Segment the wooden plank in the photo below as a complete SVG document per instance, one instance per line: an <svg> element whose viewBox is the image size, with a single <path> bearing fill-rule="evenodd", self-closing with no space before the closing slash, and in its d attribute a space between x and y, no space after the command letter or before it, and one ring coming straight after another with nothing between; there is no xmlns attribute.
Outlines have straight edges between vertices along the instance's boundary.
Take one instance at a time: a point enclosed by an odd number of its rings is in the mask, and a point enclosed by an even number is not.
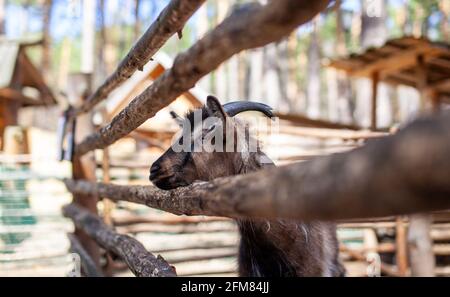
<svg viewBox="0 0 450 297"><path fill-rule="evenodd" d="M408 271L408 267L407 244L407 235L405 226L402 218L398 217L396 220L396 255L397 269L400 276L407 276Z"/></svg>
<svg viewBox="0 0 450 297"><path fill-rule="evenodd" d="M379 73L375 71L372 75L371 80L372 84L371 105L371 130L374 131L377 129L377 101L378 91Z"/></svg>
<svg viewBox="0 0 450 297"><path fill-rule="evenodd" d="M435 258L433 251L432 242L430 235L431 219L430 215L426 214L415 214L410 216L410 224L408 232L408 248L410 257L411 269L411 276L434 276Z"/></svg>
<svg viewBox="0 0 450 297"><path fill-rule="evenodd" d="M27 96L18 90L17 90L10 88L3 88L1 89L0 90L0 96L2 99L11 100L15 100L25 105L41 105L45 104L43 102L33 98Z"/></svg>
<svg viewBox="0 0 450 297"><path fill-rule="evenodd" d="M361 130L361 127L355 125L349 124L344 124L331 122L323 120L312 119L306 116L298 114L285 113L281 113L275 112L275 116L283 120L291 121L293 123L300 126L314 127L319 128L342 129L357 130Z"/></svg>
<svg viewBox="0 0 450 297"><path fill-rule="evenodd" d="M72 175L74 180L85 180L96 181L95 170L95 155L91 152L83 156L74 156L72 163ZM89 74L73 74L68 77L69 85L75 86L79 86L79 88L69 88L68 93L69 97L76 103L83 103L86 99L86 94L88 94L91 87L90 76ZM82 229L77 227L74 232L74 234L100 270L100 249L96 242ZM76 143L80 141L87 135L93 132L94 128L91 120L92 114L88 113L78 117L76 125L75 141ZM97 205L98 199L98 195L80 194L73 194L73 202L77 203L94 214L98 213Z"/></svg>
<svg viewBox="0 0 450 297"><path fill-rule="evenodd" d="M339 61L332 61L329 66L346 71L349 75L354 76L371 77L373 72L379 72L380 80L382 80L390 74L399 70L414 66L416 62L416 57L419 55L424 55L430 58L438 56L446 51L445 49L429 44L422 44L403 50L401 50L387 57L378 59L371 63L355 63L352 68Z"/></svg>

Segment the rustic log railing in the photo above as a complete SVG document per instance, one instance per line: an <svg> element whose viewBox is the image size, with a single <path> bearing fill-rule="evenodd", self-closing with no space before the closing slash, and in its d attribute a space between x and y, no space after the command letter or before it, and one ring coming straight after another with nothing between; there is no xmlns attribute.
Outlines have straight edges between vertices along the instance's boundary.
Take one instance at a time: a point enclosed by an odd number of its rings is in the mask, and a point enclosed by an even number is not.
<svg viewBox="0 0 450 297"><path fill-rule="evenodd" d="M118 234L103 222L101 218L74 204L70 204L63 208L63 214L73 220L76 226L80 228L104 248L115 253L124 260L135 275L146 277L176 276L175 270L160 256L155 257L153 254L149 253L141 243L130 236Z"/></svg>
<svg viewBox="0 0 450 297"><path fill-rule="evenodd" d="M396 135L370 141L363 147L352 151L240 176L230 177L199 183L169 191L163 191L151 186L123 186L79 180L65 180L68 190L75 194L88 194L94 197L104 197L116 201L127 201L142 204L176 214L199 215L212 215L234 217L292 218L304 220L332 220L386 216L450 208L450 124L450 114L446 113L439 116L418 119ZM76 146L75 153L79 156L95 149L105 148L131 132L194 85L199 80L233 55L243 50L262 46L280 39L324 9L330 1L274 0L263 6L258 4L246 5L235 11L218 26L185 52L178 55L172 68L168 70L139 95L108 124L95 133L88 136ZM85 104L74 112L73 116L89 111L136 70L142 67L170 36L181 30L185 22L204 1L179 1L173 0L121 63L115 73L87 100ZM123 258L133 273L139 276L176 276L175 271L165 260L146 251L143 245L131 237L118 234L97 216L72 203L64 208L64 214L73 220L75 224L104 248Z"/></svg>
<svg viewBox="0 0 450 297"><path fill-rule="evenodd" d="M313 1L279 0L270 2L264 6L257 4L245 5L236 10L218 26L184 53L178 55L174 62L173 67L167 71L142 93L138 96L107 125L95 133L88 136L76 146L75 153L77 157L95 149L104 148L130 133L158 111L195 85L199 79L210 72L233 55L243 50L262 46L286 36L298 26L310 20L328 5L329 0ZM137 70L142 68L169 37L178 32L181 38L181 29L187 20L204 1L191 0L187 1L172 0L170 3L132 49L113 74L79 107L71 113L72 117L92 110L95 105L106 98L111 91L121 84ZM102 222L100 218L73 204L64 208L65 215L73 219L76 226L94 239L98 244L124 258L132 272L141 276L174 276L175 274L163 260L155 257L146 251L142 245L130 237L119 235ZM110 199L114 199L112 194Z"/></svg>
<svg viewBox="0 0 450 297"><path fill-rule="evenodd" d="M172 68L168 70L139 95L131 101L129 105L113 118L111 122L96 133L89 136L76 147L75 153L81 155L89 151L106 147L130 133L161 109L169 104L179 96L193 87L197 81L235 54L243 50L259 47L278 40L287 35L300 25L310 20L315 15L327 6L328 0L312 1L280 0L269 2L265 7L257 4L244 6L236 10L219 25L185 52L178 55L174 61Z"/></svg>
<svg viewBox="0 0 450 297"><path fill-rule="evenodd" d="M73 193L96 195L118 201L122 200L142 204L176 214L195 215L210 215L236 217L288 218L306 220L334 220L386 216L450 208L450 114L448 112L436 117L420 118L395 135L372 141L363 147L349 152L322 157L299 163L260 171L244 175L217 179L210 182L195 183L189 186L168 191L160 190L152 186L124 186L83 181L65 180L67 188Z"/></svg>

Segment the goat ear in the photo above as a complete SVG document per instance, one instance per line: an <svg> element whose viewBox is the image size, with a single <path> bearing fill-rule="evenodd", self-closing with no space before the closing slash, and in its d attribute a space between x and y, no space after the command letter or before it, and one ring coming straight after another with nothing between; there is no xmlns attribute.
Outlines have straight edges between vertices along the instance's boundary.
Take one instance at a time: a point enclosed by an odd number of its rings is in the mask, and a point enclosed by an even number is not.
<svg viewBox="0 0 450 297"><path fill-rule="evenodd" d="M222 119L224 121L227 116L227 115L218 99L215 97L211 95L210 94L207 98L207 102L206 104L208 108L212 115Z"/></svg>

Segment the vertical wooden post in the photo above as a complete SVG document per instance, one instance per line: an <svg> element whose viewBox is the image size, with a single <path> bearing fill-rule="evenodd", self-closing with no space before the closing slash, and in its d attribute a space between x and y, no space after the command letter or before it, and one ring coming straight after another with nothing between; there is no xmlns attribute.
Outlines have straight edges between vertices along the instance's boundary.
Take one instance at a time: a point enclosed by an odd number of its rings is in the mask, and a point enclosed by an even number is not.
<svg viewBox="0 0 450 297"><path fill-rule="evenodd" d="M71 104L77 106L81 104L87 97L91 88L91 76L88 74L73 74L69 76L68 100ZM82 179L96 182L95 170L96 166L94 152L90 152L80 157L75 156L72 162L72 171L73 179ZM83 231L77 228L76 228L74 233L78 240L89 254L96 265L100 268L100 250L98 245ZM94 127L92 121L92 113L86 113L77 118L75 138L75 143L82 141L86 136L94 132ZM78 204L87 209L93 213L98 214L97 205L98 197L87 195L73 194L73 201Z"/></svg>
<svg viewBox="0 0 450 297"><path fill-rule="evenodd" d="M378 72L374 72L371 77L372 87L371 107L371 130L376 130L377 126L377 102L378 90L379 74Z"/></svg>
<svg viewBox="0 0 450 297"><path fill-rule="evenodd" d="M428 214L418 214L410 216L408 233L408 245L411 267L411 276L434 276L435 258L433 251L433 242L430 235L430 231L432 222L432 217ZM429 108L426 106L431 106L435 112L440 108L433 100L432 92L427 91L428 82L427 71L423 55L419 55L416 62L417 66L417 88L420 93L421 105L422 112Z"/></svg>
<svg viewBox="0 0 450 297"><path fill-rule="evenodd" d="M397 267L399 275L403 276L407 276L408 270L407 244L407 240L406 229L402 218L401 217L397 217L396 222L396 257Z"/></svg>
<svg viewBox="0 0 450 297"><path fill-rule="evenodd" d="M427 214L416 214L410 216L410 223L408 233L408 243L411 267L411 276L434 276L435 259L432 247L432 240L430 235L430 231L432 220L431 216Z"/></svg>
<svg viewBox="0 0 450 297"><path fill-rule="evenodd" d="M441 97L440 99L439 94L436 90L432 89L427 92L429 99L430 97L431 106L432 110L436 113L440 111L441 103Z"/></svg>
<svg viewBox="0 0 450 297"><path fill-rule="evenodd" d="M101 197L103 198L102 203L103 201L103 216L104 222L108 225L112 226L113 222L112 221L112 210L114 206L114 203L109 199L105 197ZM109 153L109 149L104 147L103 152L102 162L103 182L105 183L109 183L110 181L110 173L109 171L110 167L109 163L110 163Z"/></svg>
<svg viewBox="0 0 450 297"><path fill-rule="evenodd" d="M367 271L367 276L381 276L381 262L378 262L380 258L379 254L377 252L378 241L377 238L376 233L374 229L364 229L364 248L366 252L366 260L369 265Z"/></svg>
<svg viewBox="0 0 450 297"><path fill-rule="evenodd" d="M425 110L427 105L426 91L425 90L428 83L427 78L426 70L426 66L424 61L424 57L422 55L418 55L416 58L416 79L417 79L416 83L416 87L420 94L420 106L421 110Z"/></svg>

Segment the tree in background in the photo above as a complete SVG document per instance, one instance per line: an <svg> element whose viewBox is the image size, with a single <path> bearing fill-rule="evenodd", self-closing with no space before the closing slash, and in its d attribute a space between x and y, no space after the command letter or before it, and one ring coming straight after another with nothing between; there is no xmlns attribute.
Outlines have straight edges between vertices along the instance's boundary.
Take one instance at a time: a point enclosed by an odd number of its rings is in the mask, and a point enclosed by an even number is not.
<svg viewBox="0 0 450 297"><path fill-rule="evenodd" d="M98 36L96 44L97 58L96 65L97 65L96 69L95 78L95 85L100 84L102 80L106 77L109 72L107 68L106 55L106 51L108 47L108 42L106 26L105 21L105 8L106 10L105 4L106 0L100 0L98 4L98 13L99 27L97 36Z"/></svg>
<svg viewBox="0 0 450 297"><path fill-rule="evenodd" d="M307 75L308 73L306 90L307 106L307 115L312 118L319 118L321 114L321 85L320 72L321 68L320 59L320 48L318 34L318 21L320 16L317 16L313 21L313 28L311 34L310 41L308 49L308 62Z"/></svg>
<svg viewBox="0 0 450 297"><path fill-rule="evenodd" d="M42 37L43 44L42 49L42 56L41 69L46 80L49 81L51 80L51 38L50 31L51 19L53 4L53 0L43 0L43 9L42 24L43 22Z"/></svg>
<svg viewBox="0 0 450 297"><path fill-rule="evenodd" d="M353 115L353 108L351 88L349 79L343 71L339 71L333 68L327 67L322 70L325 72L326 79L327 99L327 110L328 120L335 122L340 122L349 124L354 122ZM345 35L345 30L343 22L343 14L344 12L341 6L342 1L338 0L335 3L333 11L327 15L321 30L322 46L325 56L329 58L343 57L348 54Z"/></svg>
<svg viewBox="0 0 450 297"><path fill-rule="evenodd" d="M196 22L195 33L196 41L200 39L206 34L209 29L208 10L208 3L204 3L198 10L196 13ZM198 85L203 89L208 92L211 92L211 76L205 76L199 81Z"/></svg>
<svg viewBox="0 0 450 297"><path fill-rule="evenodd" d="M386 21L387 13L385 0L376 1L368 0L363 0L362 4L361 21L360 44L361 50L365 50L371 47L378 47L383 45L387 39L388 33L386 26ZM356 104L355 117L358 123L365 127L369 127L371 116L371 86L369 80L365 79L358 79L356 82ZM377 121L377 127L384 127L389 126L392 122L392 108L389 97L389 87L381 82L378 86Z"/></svg>
<svg viewBox="0 0 450 297"><path fill-rule="evenodd" d="M350 123L354 122L353 113L353 109L351 89L349 78L342 72L337 72L337 106L337 120L344 123ZM345 40L345 34L343 26L343 12L341 6L341 0L337 0L335 3L336 25L336 35L335 44L336 52L338 56L344 56L348 54L347 48Z"/></svg>
<svg viewBox="0 0 450 297"><path fill-rule="evenodd" d="M5 10L6 6L5 4L5 0L0 0L0 35L1 35L5 34L6 30L5 25Z"/></svg>
<svg viewBox="0 0 450 297"><path fill-rule="evenodd" d="M224 64L216 69L214 73L214 93L220 98L228 99L227 88L227 81L226 68ZM230 1L223 1L219 0L215 2L215 10L216 16L215 25L216 25L223 21L227 14L230 7Z"/></svg>
<svg viewBox="0 0 450 297"><path fill-rule="evenodd" d="M450 1L446 0L447 1L441 1L439 4L439 9L441 13L441 18L440 27L442 38L443 41L450 42L449 22L450 22L449 18L450 12Z"/></svg>
<svg viewBox="0 0 450 297"><path fill-rule="evenodd" d="M141 0L134 0L135 4L134 11L134 28L133 33L134 33L133 37L133 41L135 41L140 37L141 31L141 23L140 16Z"/></svg>

